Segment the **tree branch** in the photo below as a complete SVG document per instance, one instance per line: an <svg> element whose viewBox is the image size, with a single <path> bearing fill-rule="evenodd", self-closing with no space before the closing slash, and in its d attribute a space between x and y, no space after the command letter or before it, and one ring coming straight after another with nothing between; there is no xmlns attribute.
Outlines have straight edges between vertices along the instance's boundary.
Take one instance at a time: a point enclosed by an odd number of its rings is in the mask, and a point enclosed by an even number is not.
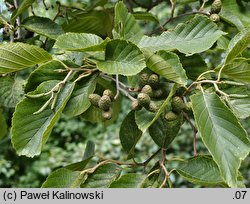
<svg viewBox="0 0 250 204"><path fill-rule="evenodd" d="M21 24L21 20L20 16L17 16L16 22L17 24L17 39L21 39L21 26L20 28ZM17 10L19 7L19 5L18 0L14 0L14 5Z"/></svg>
<svg viewBox="0 0 250 204"><path fill-rule="evenodd" d="M184 118L188 121L193 130L193 137L194 135L193 140L193 152L194 156L197 156L197 144L196 146L197 142L197 134L198 130L197 129L189 117L188 114L187 115L184 111L183 114Z"/></svg>
<svg viewBox="0 0 250 204"><path fill-rule="evenodd" d="M159 162L159 163L161 167L164 172L165 176L163 181L160 187L161 188L162 188L166 185L167 181L169 178L169 173L166 168L165 166L166 156L166 149L162 149L162 158Z"/></svg>

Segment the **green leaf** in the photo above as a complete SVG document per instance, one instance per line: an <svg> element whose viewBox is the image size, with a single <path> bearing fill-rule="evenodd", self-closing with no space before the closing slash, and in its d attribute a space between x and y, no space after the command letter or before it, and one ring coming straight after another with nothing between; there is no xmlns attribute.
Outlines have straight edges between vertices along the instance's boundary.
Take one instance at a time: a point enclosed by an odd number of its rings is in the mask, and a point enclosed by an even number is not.
<svg viewBox="0 0 250 204"><path fill-rule="evenodd" d="M161 50L176 50L187 55L192 55L196 53L200 53L207 50L212 47L212 46L221 36L226 34L217 28L219 27L208 18L200 15L196 15L193 19L185 23L179 24L174 30L170 31L163 32L160 36L154 37L146 37L148 36L143 37L138 46L142 49L154 52Z"/></svg>
<svg viewBox="0 0 250 204"><path fill-rule="evenodd" d="M217 48L224 50L227 50L230 42L230 39L224 36L221 36L217 41Z"/></svg>
<svg viewBox="0 0 250 204"><path fill-rule="evenodd" d="M226 64L233 60L247 48L250 43L250 28L248 28L243 30L239 33L230 41L226 55L225 62L224 64Z"/></svg>
<svg viewBox="0 0 250 204"><path fill-rule="evenodd" d="M58 36L63 34L64 32L61 26L51 20L52 19L36 16L32 16L28 18L23 22L22 27L23 27L28 30L36 33L43 36L56 40Z"/></svg>
<svg viewBox="0 0 250 204"><path fill-rule="evenodd" d="M165 117L165 113L167 112L163 112L159 118L149 127L149 133L154 142L160 147L166 149L172 142L178 134L179 131L182 123L183 118L183 114L179 114L177 119L173 121L166 121Z"/></svg>
<svg viewBox="0 0 250 204"><path fill-rule="evenodd" d="M246 86L233 86L229 88L222 91L230 95L233 94L240 96L242 97L228 97L226 101L229 106L237 117L241 119L244 119L250 116L250 94Z"/></svg>
<svg viewBox="0 0 250 204"><path fill-rule="evenodd" d="M12 136L11 140L14 148L18 155L24 155L29 157L33 157L40 154L42 148L51 132L53 127L58 120L66 104L69 99L75 84L67 83L62 89L59 94L54 110L53 110L48 106L45 110L38 114L32 114L41 108L48 99L48 97L36 98L26 98L21 101L17 106L14 115L12 119L12 127L11 132ZM48 81L43 83L33 92L29 93L29 95L32 95L44 93L52 89L59 81Z"/></svg>
<svg viewBox="0 0 250 204"><path fill-rule="evenodd" d="M176 83L172 88L167 98L160 107L158 111L155 113L150 112L145 109L144 108L139 111L136 111L135 118L135 120L137 124L139 129L144 133L145 133L148 128L159 118L163 111L171 110L170 109L170 102L177 89Z"/></svg>
<svg viewBox="0 0 250 204"><path fill-rule="evenodd" d="M44 50L40 48L35 46L22 43L8 43L10 44L1 45L0 48L0 74L4 74L14 72L33 66L37 64L46 62L51 60L52 59L51 55Z"/></svg>
<svg viewBox="0 0 250 204"><path fill-rule="evenodd" d="M145 68L146 66L143 54L137 46L127 41L123 40L112 40L107 44L105 54L105 61L99 61L97 64L98 69L108 74L118 74L128 76L135 75Z"/></svg>
<svg viewBox="0 0 250 204"><path fill-rule="evenodd" d="M18 102L23 98L24 94L24 86L25 80L17 78L13 78L9 76L5 76L7 77L0 77L0 107L1 105L3 106L12 108L15 107Z"/></svg>
<svg viewBox="0 0 250 204"><path fill-rule="evenodd" d="M187 81L187 77L184 69L183 68L178 56L175 54L170 52L164 51L160 51L159 53L155 54L151 52L145 51L144 50L144 55L146 59L146 63L147 67L151 69L152 71L165 78L174 82L184 85Z"/></svg>
<svg viewBox="0 0 250 204"><path fill-rule="evenodd" d="M234 80L237 81L245 83L250 83L250 59L244 58L236 58L236 59L230 62L226 65L224 67L222 71L223 76L225 75L229 78Z"/></svg>
<svg viewBox="0 0 250 204"><path fill-rule="evenodd" d="M115 9L114 28L113 32L114 38L115 38L127 40L136 44L139 43L139 42L143 36L143 33L140 26L137 23L134 16L132 14L128 13L127 7L125 6L123 2L119 2L115 5Z"/></svg>
<svg viewBox="0 0 250 204"><path fill-rule="evenodd" d="M0 15L0 25L8 25L9 24L7 19L2 15Z"/></svg>
<svg viewBox="0 0 250 204"><path fill-rule="evenodd" d="M141 188L143 185L144 179L145 181L146 176L139 174L132 173L128 173L128 174L123 175L117 180L113 182L110 186L110 188Z"/></svg>
<svg viewBox="0 0 250 204"><path fill-rule="evenodd" d="M147 12L134 12L133 15L135 18L137 20L150 21L154 22L158 24L160 23L157 17L151 13Z"/></svg>
<svg viewBox="0 0 250 204"><path fill-rule="evenodd" d="M30 75L28 79L27 83L25 87L25 91L26 93L32 91L34 91L37 87L39 85L43 82L51 80L63 80L66 76L67 73L63 72L59 72L60 69L65 69L63 65L58 61L53 61L50 61L40 66L33 71Z"/></svg>
<svg viewBox="0 0 250 204"><path fill-rule="evenodd" d="M225 185L223 180L220 174L219 168L210 156L197 156L195 157L190 159L184 162L181 162L179 167L176 170L182 177L192 183L206 186L213 185Z"/></svg>
<svg viewBox="0 0 250 204"><path fill-rule="evenodd" d="M239 29L237 30L241 30L245 27L248 27L250 23L250 15L249 11L250 7L249 3L245 2L243 3L243 1L227 0L222 0L222 9L220 13L221 18L226 21L234 25ZM238 4L238 2L241 2L242 4Z"/></svg>
<svg viewBox="0 0 250 204"><path fill-rule="evenodd" d="M88 141L86 147L83 158L83 160L79 162L74 163L66 166L64 168L74 171L80 171L84 170L84 169L89 162L91 160L95 153L95 145L92 141Z"/></svg>
<svg viewBox="0 0 250 204"><path fill-rule="evenodd" d="M121 125L119 134L120 138L121 144L123 148L128 154L128 158L129 158L134 154L134 150L137 143L141 137L142 136L142 132L138 127L135 121L135 111L131 111L125 118L122 123Z"/></svg>
<svg viewBox="0 0 250 204"><path fill-rule="evenodd" d="M90 33L98 35L104 37L111 36L113 24L113 18L111 14L108 10L92 10L88 12L84 11L80 12L78 11L73 13L72 17L67 23L63 24L63 28L65 32L84 33Z"/></svg>
<svg viewBox="0 0 250 204"><path fill-rule="evenodd" d="M182 65L186 72L188 79L195 80L203 73L209 70L205 62L199 54L195 54L191 56L188 57L182 54L183 55L179 55L180 59L180 61Z"/></svg>
<svg viewBox="0 0 250 204"><path fill-rule="evenodd" d="M237 182L238 170L240 166L242 160L244 160L249 153L250 149L250 142L246 132L240 124L238 120L235 116L229 109L221 100L215 93L209 93L206 92L202 93L198 93L190 97L191 98L195 119L201 138L211 154L214 160L217 164L220 170L222 176L225 182L231 187L237 187Z"/></svg>
<svg viewBox="0 0 250 204"><path fill-rule="evenodd" d="M55 47L58 48L69 51L80 51L78 52L85 51L103 51L105 48L107 41L103 41L99 36L93 34L81 33L67 33L58 37L55 44Z"/></svg>
<svg viewBox="0 0 250 204"><path fill-rule="evenodd" d="M89 102L88 96L94 92L96 87L96 81L97 75L91 75L91 76L83 78L81 81L77 82L74 90L69 101L68 102L65 108L64 112L67 116L71 117L79 115L86 111L91 105L90 100Z"/></svg>
<svg viewBox="0 0 250 204"><path fill-rule="evenodd" d="M83 158L83 160L85 160L93 157L95 153L95 145L92 141L88 141L86 147Z"/></svg>
<svg viewBox="0 0 250 204"><path fill-rule="evenodd" d="M108 188L113 181L120 175L122 169L117 164L109 163L107 164L102 165L98 168L90 175L88 177L85 181L81 186L81 188Z"/></svg>
<svg viewBox="0 0 250 204"><path fill-rule="evenodd" d="M13 13L11 17L11 20L14 22L17 17L18 16L24 12L26 10L33 4L35 0L23 0L18 9L14 12Z"/></svg>
<svg viewBox="0 0 250 204"><path fill-rule="evenodd" d="M243 98L231 98L228 103L229 103L230 108L231 108L237 117L241 119L244 119L250 116L250 95L247 96L249 97Z"/></svg>
<svg viewBox="0 0 250 204"><path fill-rule="evenodd" d="M7 135L8 131L8 126L5 119L4 114L3 115L1 108L0 111L0 131L1 129L0 134L0 141L2 139Z"/></svg>
<svg viewBox="0 0 250 204"><path fill-rule="evenodd" d="M46 180L42 185L42 188L75 188L80 187L80 185L83 180L83 175L81 175L81 173L77 171L72 171L68 169L62 168L59 169L51 173Z"/></svg>

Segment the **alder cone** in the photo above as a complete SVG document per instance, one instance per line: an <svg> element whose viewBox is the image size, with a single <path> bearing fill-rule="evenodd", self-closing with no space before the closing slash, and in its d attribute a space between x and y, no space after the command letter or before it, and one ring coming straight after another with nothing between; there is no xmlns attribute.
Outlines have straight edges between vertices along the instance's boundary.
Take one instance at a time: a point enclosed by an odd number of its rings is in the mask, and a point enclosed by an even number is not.
<svg viewBox="0 0 250 204"><path fill-rule="evenodd" d="M105 89L107 90L104 90L103 95L109 96L112 101L114 100L114 96L113 92L109 89Z"/></svg>
<svg viewBox="0 0 250 204"><path fill-rule="evenodd" d="M110 106L111 108L112 102L109 96L105 95L101 97L98 103L99 108L105 111L109 110Z"/></svg>
<svg viewBox="0 0 250 204"><path fill-rule="evenodd" d="M88 98L89 98L90 103L94 106L98 107L98 104L101 98L101 96L97 94L90 94Z"/></svg>
<svg viewBox="0 0 250 204"><path fill-rule="evenodd" d="M159 76L155 74L154 74L150 75L150 76L148 80L148 83L151 87L156 88L158 88L159 84Z"/></svg>
<svg viewBox="0 0 250 204"><path fill-rule="evenodd" d="M190 101L186 103L184 109L184 111L188 113L192 112L192 103Z"/></svg>
<svg viewBox="0 0 250 204"><path fill-rule="evenodd" d="M214 22L219 22L220 20L220 16L217 14L212 14L210 17L210 19Z"/></svg>
<svg viewBox="0 0 250 204"><path fill-rule="evenodd" d="M216 0L212 3L211 8L211 12L212 14L216 14L220 12L222 7L222 3L221 0Z"/></svg>
<svg viewBox="0 0 250 204"><path fill-rule="evenodd" d="M112 109L111 109L107 111L104 111L102 112L102 116L104 120L110 120L112 117L113 113Z"/></svg>
<svg viewBox="0 0 250 204"><path fill-rule="evenodd" d="M132 109L136 111L137 110L141 110L142 108L141 104L140 106L138 100L134 100L134 102L133 100L131 105Z"/></svg>
<svg viewBox="0 0 250 204"><path fill-rule="evenodd" d="M165 114L165 119L168 121L173 121L177 119L178 117L178 115L171 111L170 111Z"/></svg>
<svg viewBox="0 0 250 204"><path fill-rule="evenodd" d="M155 102L151 101L150 102L150 103L148 107L147 108L148 111L153 112L157 112L159 108Z"/></svg>
<svg viewBox="0 0 250 204"><path fill-rule="evenodd" d="M150 103L151 99L147 94L143 93L139 93L137 97L137 98L139 105L144 106L142 107L147 107Z"/></svg>
<svg viewBox="0 0 250 204"><path fill-rule="evenodd" d="M144 73L140 75L139 78L139 86L142 87L148 84L149 75L146 73Z"/></svg>
<svg viewBox="0 0 250 204"><path fill-rule="evenodd" d="M142 88L141 93L144 93L151 97L152 97L153 93L153 90L151 86L150 85L146 85Z"/></svg>
<svg viewBox="0 0 250 204"><path fill-rule="evenodd" d="M179 113L184 109L185 105L185 104L182 98L178 96L175 96L172 100L171 106L172 104L172 110L177 113Z"/></svg>

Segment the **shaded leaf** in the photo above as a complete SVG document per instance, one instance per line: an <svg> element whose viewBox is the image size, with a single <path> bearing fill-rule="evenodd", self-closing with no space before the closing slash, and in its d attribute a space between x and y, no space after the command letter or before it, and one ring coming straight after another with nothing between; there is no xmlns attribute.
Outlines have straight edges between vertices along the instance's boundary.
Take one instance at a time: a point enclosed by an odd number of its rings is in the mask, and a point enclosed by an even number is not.
<svg viewBox="0 0 250 204"><path fill-rule="evenodd" d="M47 177L46 181L42 184L42 188L73 188L80 187L80 185L83 180L83 175L81 175L81 173L77 171L72 171L68 169L62 168L59 169L53 172Z"/></svg>
<svg viewBox="0 0 250 204"><path fill-rule="evenodd" d="M226 0L222 0L222 9L220 13L221 18L226 21L234 25L240 30L244 29L244 27L248 27L250 23L250 15L249 11L250 9L250 5L244 2L245 5L241 4L242 5L238 4L238 2L242 2L244 1Z"/></svg>
<svg viewBox="0 0 250 204"><path fill-rule="evenodd" d="M32 31L38 34L55 40L58 36L63 34L64 32L62 29L62 27L50 19L48 18L40 17L36 16L32 16L28 18L23 22L22 27L26 28L27 30Z"/></svg>
<svg viewBox="0 0 250 204"><path fill-rule="evenodd" d="M160 36L154 37L146 37L148 36L143 37L138 46L142 49L151 51L153 52L161 50L173 50L177 49L178 51L187 55L192 55L196 53L200 53L209 49L221 36L225 34L225 33L218 29L217 25L208 18L200 15L196 15L193 19L185 23L179 24L174 30L170 31L163 32Z"/></svg>
<svg viewBox="0 0 250 204"><path fill-rule="evenodd" d="M46 62L52 60L52 59L51 55L44 50L40 48L35 46L22 43L7 43L9 44L1 45L0 48L0 74L15 72L26 68L31 67L37 64Z"/></svg>
<svg viewBox="0 0 250 204"><path fill-rule="evenodd" d="M230 62L226 65L224 67L222 71L222 74L225 75L230 78L236 81L237 81L245 83L250 83L250 59L244 58L236 58L236 59Z"/></svg>
<svg viewBox="0 0 250 204"><path fill-rule="evenodd" d="M217 41L217 48L224 50L227 50L228 48L229 42L230 44L230 39L224 36L221 36Z"/></svg>
<svg viewBox="0 0 250 204"><path fill-rule="evenodd" d="M18 9L12 13L11 20L14 21L17 17L18 16L24 12L26 10L33 4L35 0L23 0Z"/></svg>
<svg viewBox="0 0 250 204"><path fill-rule="evenodd" d="M122 169L121 168L121 167L116 164L110 163L102 165L98 168L90 175L88 177L85 181L81 186L81 188L108 188L113 181L120 175Z"/></svg>
<svg viewBox="0 0 250 204"><path fill-rule="evenodd" d="M8 25L9 24L7 19L2 15L0 15L0 25Z"/></svg>
<svg viewBox="0 0 250 204"><path fill-rule="evenodd" d="M206 186L211 185L225 185L220 173L219 169L217 165L210 156L198 156L193 158L192 158L184 162L181 162L179 167L176 169L179 174L185 179L192 183L198 184Z"/></svg>
<svg viewBox="0 0 250 204"><path fill-rule="evenodd" d="M89 162L91 160L95 153L95 145L92 141L88 141L86 147L84 154L83 159L82 161L71 164L64 167L64 168L68 169L72 171L80 171L84 170L84 169Z"/></svg>
<svg viewBox="0 0 250 204"><path fill-rule="evenodd" d="M179 131L181 126L183 117L182 114L179 114L177 119L173 121L167 121L164 116L166 116L165 115L164 111L159 118L149 127L149 133L154 142L160 147L163 148L167 148L172 142L178 134Z"/></svg>
<svg viewBox="0 0 250 204"><path fill-rule="evenodd" d="M11 139L13 146L16 151L18 155L24 155L29 157L33 157L40 154L42 147L47 140L53 127L59 118L66 104L69 99L74 87L74 84L68 83L63 87L58 96L55 106L54 110L51 110L49 105L45 110L38 114L32 114L39 110L48 99L48 97L36 98L26 98L21 101L17 106L14 115L12 119L12 126L11 133L12 137ZM43 83L33 92L29 93L29 95L39 94L44 93L52 89L59 81L53 80L55 81L48 81Z"/></svg>
<svg viewBox="0 0 250 204"><path fill-rule="evenodd" d="M67 33L58 37L55 44L55 47L58 48L65 50L72 51L100 51L104 50L106 45L107 41L103 41L99 36L93 34L81 33Z"/></svg>
<svg viewBox="0 0 250 204"><path fill-rule="evenodd" d="M250 94L246 86L233 86L229 88L222 91L230 95L233 94L235 94L242 97L228 97L226 101L229 106L237 117L243 119L244 119L250 116Z"/></svg>
<svg viewBox="0 0 250 204"><path fill-rule="evenodd" d="M179 55L180 59L180 61L182 65L186 72L187 77L192 80L196 80L201 74L209 70L205 62L199 54L195 54L191 56Z"/></svg>
<svg viewBox="0 0 250 204"><path fill-rule="evenodd" d="M250 116L250 95L247 96L249 97L243 98L231 98L229 101L229 105L230 107L238 118L244 119Z"/></svg>
<svg viewBox="0 0 250 204"><path fill-rule="evenodd" d="M137 46L127 41L123 40L113 40L107 43L105 54L105 61L99 61L97 64L98 69L106 73L111 74L118 74L128 76L134 75L138 73L143 69L146 67L144 57L142 53Z"/></svg>
<svg viewBox="0 0 250 204"><path fill-rule="evenodd" d="M248 28L243 30L239 33L230 41L226 55L225 61L225 65L226 64L233 60L247 48L250 43L250 28Z"/></svg>
<svg viewBox="0 0 250 204"><path fill-rule="evenodd" d="M165 78L174 82L181 84L186 84L187 80L187 77L185 71L182 66L180 62L179 58L176 54L169 52L165 51L161 51L156 54L155 54L151 52L144 51L144 54L146 59L146 63L147 67L151 69L152 71Z"/></svg>
<svg viewBox="0 0 250 204"><path fill-rule="evenodd" d="M113 25L113 21L112 16L108 10L92 10L88 12L84 11L80 12L74 12L72 17L68 22L63 24L63 28L65 32L84 33L91 33L104 37L111 36L112 29Z"/></svg>
<svg viewBox="0 0 250 204"><path fill-rule="evenodd" d="M13 78L9 76L5 76L7 77L0 77L0 105L7 107L14 108L21 99L23 98L24 94L24 86L25 80L17 78Z"/></svg>
<svg viewBox="0 0 250 204"><path fill-rule="evenodd" d="M146 176L139 174L132 173L128 173L128 174L123 175L117 180L112 183L111 182L110 188L141 188L143 185L144 179L145 181Z"/></svg>
<svg viewBox="0 0 250 204"><path fill-rule="evenodd" d="M6 136L8 132L8 126L5 119L4 114L3 115L1 108L0 110L0 131L1 129L0 134L0 140Z"/></svg>
<svg viewBox="0 0 250 204"><path fill-rule="evenodd" d="M249 154L250 148L250 142L246 132L240 124L238 120L232 112L228 108L220 99L215 93L208 93L198 93L190 97L191 98L195 119L199 132L204 143L208 149L219 168L221 173L222 177L225 181L230 187L237 187L237 182L238 170L240 166L242 160Z"/></svg>
<svg viewBox="0 0 250 204"><path fill-rule="evenodd" d="M137 143L142 135L142 132L138 127L135 121L135 111L131 111L125 118L122 123L121 125L119 134L120 138L121 144L123 148L128 154L128 158L129 158L134 154L134 150Z"/></svg>
<svg viewBox="0 0 250 204"><path fill-rule="evenodd" d="M114 38L115 38L127 40L136 44L140 41L143 36L143 33L140 26L137 23L133 14L128 13L127 7L125 6L123 2L119 2L115 5L115 9L114 28L113 32Z"/></svg>
<svg viewBox="0 0 250 204"><path fill-rule="evenodd" d="M150 21L154 22L158 24L160 23L157 17L151 13L147 12L134 12L133 15L135 18L137 20Z"/></svg>

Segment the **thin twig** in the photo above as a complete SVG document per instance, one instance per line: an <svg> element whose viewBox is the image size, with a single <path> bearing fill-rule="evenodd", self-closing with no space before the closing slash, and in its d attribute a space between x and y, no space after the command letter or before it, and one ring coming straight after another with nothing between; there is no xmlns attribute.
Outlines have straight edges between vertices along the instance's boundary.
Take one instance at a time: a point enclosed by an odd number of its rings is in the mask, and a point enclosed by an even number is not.
<svg viewBox="0 0 250 204"><path fill-rule="evenodd" d="M120 75L116 74L116 87L117 91L115 96L114 99L116 100L119 96L120 91L119 80L119 76Z"/></svg>
<svg viewBox="0 0 250 204"><path fill-rule="evenodd" d="M184 118L188 121L193 130L193 152L194 156L197 156L197 134L198 130L197 129L189 117L187 113L183 112L183 114Z"/></svg>
<svg viewBox="0 0 250 204"><path fill-rule="evenodd" d="M166 149L162 149L162 158L159 162L159 163L161 167L164 172L165 176L163 181L160 187L161 188L162 188L166 185L167 181L169 178L169 173L166 168L165 166L166 156Z"/></svg>
<svg viewBox="0 0 250 204"><path fill-rule="evenodd" d="M21 26L20 28L21 24L21 20L20 16L17 16L16 20L17 26L17 39L21 39ZM17 10L19 7L19 5L18 0L14 0L14 5Z"/></svg>
<svg viewBox="0 0 250 204"><path fill-rule="evenodd" d="M158 149L156 152L143 162L140 163L135 161L134 157L133 160L137 165L146 167L151 160L160 153L161 149Z"/></svg>
<svg viewBox="0 0 250 204"><path fill-rule="evenodd" d="M130 90L130 88L129 88L123 83L119 81L118 80L119 86L117 88L119 91L120 92L122 93L131 100L133 101L136 100L134 97L129 94L128 90ZM117 80L112 77L109 76L104 74L101 74L102 77L116 82L117 85Z"/></svg>
<svg viewBox="0 0 250 204"><path fill-rule="evenodd" d="M48 10L49 9L46 4L45 1L46 0L42 0L42 2L46 10Z"/></svg>
<svg viewBox="0 0 250 204"><path fill-rule="evenodd" d="M141 163L129 163L121 161L110 159L106 158L103 156L98 154L97 157L98 157L102 160L112 162L110 163L115 163L119 165L136 166L143 166L143 164Z"/></svg>

